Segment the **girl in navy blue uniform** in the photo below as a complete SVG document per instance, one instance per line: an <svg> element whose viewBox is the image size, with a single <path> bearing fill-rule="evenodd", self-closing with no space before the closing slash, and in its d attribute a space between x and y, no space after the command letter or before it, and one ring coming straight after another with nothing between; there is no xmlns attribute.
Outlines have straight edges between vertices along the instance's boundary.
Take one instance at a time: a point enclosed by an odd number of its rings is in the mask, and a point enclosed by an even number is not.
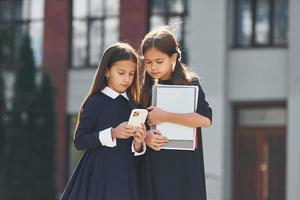
<svg viewBox="0 0 300 200"><path fill-rule="evenodd" d="M123 43L116 43L107 49L104 53L94 76L93 82L87 96L83 102L80 110L77 124L74 136L74 145L79 150L85 150L83 155L65 189L61 197L61 200L139 200L139 194L137 184L136 166L134 156L144 153L145 147L143 143L145 136L145 127L135 130L127 122L133 105L139 104L139 85L137 63L137 56L134 50L130 45Z"/></svg>
<svg viewBox="0 0 300 200"><path fill-rule="evenodd" d="M197 128L197 139L196 150L192 151L182 150L167 150L160 148L169 141L158 130L148 131L146 139L146 144L150 147L142 158L140 169L141 200L165 200L169 199L176 200L206 200L206 192L202 141L201 132L201 127L208 127L211 125L212 113L211 109L205 99L205 95L195 74L191 73L187 69L181 62L181 53L176 40L173 34L168 27L160 27L148 33L144 38L141 45L141 52L144 58L144 65L146 69L143 86L141 94L141 103L150 110L147 122L149 126L154 125L164 122L169 122ZM192 85L197 85L199 89L197 109L195 113L188 113L180 114L167 112L157 107L151 106L151 92L155 79L161 84Z"/></svg>

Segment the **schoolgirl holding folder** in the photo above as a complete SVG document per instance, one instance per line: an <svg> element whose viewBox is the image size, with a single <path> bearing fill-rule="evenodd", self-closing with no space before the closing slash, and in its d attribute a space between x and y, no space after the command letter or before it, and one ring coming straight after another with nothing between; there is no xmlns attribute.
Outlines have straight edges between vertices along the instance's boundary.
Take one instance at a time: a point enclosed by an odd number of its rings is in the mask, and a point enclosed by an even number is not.
<svg viewBox="0 0 300 200"><path fill-rule="evenodd" d="M187 69L181 61L181 52L174 34L170 31L169 27L163 26L155 29L147 34L144 38L141 45L141 52L143 56L143 61L146 71L144 78L141 95L141 101L144 107L149 109L148 121L147 122L149 126L159 124L163 122L169 122L191 127L197 128L197 146L194 151L161 149L168 141L163 132L160 133L159 130L150 130L147 134L145 142L149 147L142 159L140 167L140 188L141 200L164 200L168 199L177 200L206 200L206 192L202 140L201 131L201 127L210 127L212 118L212 111L205 99L205 96L197 77ZM176 85L197 85L199 89L197 107L196 112L188 113L173 113L167 112L157 107L151 106L151 101L152 87L156 79L159 84Z"/></svg>

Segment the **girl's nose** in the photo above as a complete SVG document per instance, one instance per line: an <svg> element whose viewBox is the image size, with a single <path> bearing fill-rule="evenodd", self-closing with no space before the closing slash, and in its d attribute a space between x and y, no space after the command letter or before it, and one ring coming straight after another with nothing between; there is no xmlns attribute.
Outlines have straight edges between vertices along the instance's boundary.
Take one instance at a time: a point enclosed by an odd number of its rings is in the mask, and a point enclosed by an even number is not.
<svg viewBox="0 0 300 200"><path fill-rule="evenodd" d="M130 75L126 75L124 79L125 82L128 83L130 82Z"/></svg>
<svg viewBox="0 0 300 200"><path fill-rule="evenodd" d="M156 65L153 63L151 63L151 70L155 70L156 69Z"/></svg>

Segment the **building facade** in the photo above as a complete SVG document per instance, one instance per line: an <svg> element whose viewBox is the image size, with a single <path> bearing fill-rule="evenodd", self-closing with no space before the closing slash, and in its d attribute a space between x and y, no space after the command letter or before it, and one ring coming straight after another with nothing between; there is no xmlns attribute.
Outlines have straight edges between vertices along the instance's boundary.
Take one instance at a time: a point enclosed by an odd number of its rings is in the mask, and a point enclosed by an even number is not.
<svg viewBox="0 0 300 200"><path fill-rule="evenodd" d="M154 26L166 24L170 24L180 42L185 62L198 73L207 98L213 109L213 127L203 130L204 151L208 199L215 200L265 199L296 200L300 193L300 163L299 159L300 145L300 55L300 28L298 20L300 16L300 0L222 0L216 1L194 0L75 0L0 0L0 26L1 30L13 27L15 45L8 54L7 61L0 61L1 65L5 66L6 98L11 98L14 79L13 58L17 54L18 32L21 24L28 31L33 39L32 44L39 69L44 69L51 75L56 93L55 97L57 138L55 155L56 161L56 182L58 193L62 191L81 154L73 148L73 132L79 107L89 88L102 52L110 44L118 40L127 41L137 49L144 35ZM23 13L15 16L14 13Z"/></svg>
<svg viewBox="0 0 300 200"><path fill-rule="evenodd" d="M195 67L202 78L205 91L208 98L214 109L214 120L212 128L206 130L204 136L206 173L212 176L213 180L207 179L208 191L213 198L230 200L247 199L297 199L299 195L299 170L300 164L297 158L299 150L299 122L300 62L299 58L300 36L300 27L298 22L300 2L296 0L282 1L258 1L232 0L218 1L191 0L190 5L191 31L189 40L191 52L190 59L191 65ZM213 193L219 190L218 194Z"/></svg>

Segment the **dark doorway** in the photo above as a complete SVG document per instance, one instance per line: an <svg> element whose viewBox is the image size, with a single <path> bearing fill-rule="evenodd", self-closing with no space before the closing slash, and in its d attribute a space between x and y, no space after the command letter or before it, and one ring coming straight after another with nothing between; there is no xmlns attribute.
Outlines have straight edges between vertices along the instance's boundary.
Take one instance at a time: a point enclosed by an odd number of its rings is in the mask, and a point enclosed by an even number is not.
<svg viewBox="0 0 300 200"><path fill-rule="evenodd" d="M285 200L285 181L286 159L286 130L285 126L286 120L286 111L285 106L253 105L249 106L241 105L236 105L234 109L235 112L234 144L234 200Z"/></svg>

